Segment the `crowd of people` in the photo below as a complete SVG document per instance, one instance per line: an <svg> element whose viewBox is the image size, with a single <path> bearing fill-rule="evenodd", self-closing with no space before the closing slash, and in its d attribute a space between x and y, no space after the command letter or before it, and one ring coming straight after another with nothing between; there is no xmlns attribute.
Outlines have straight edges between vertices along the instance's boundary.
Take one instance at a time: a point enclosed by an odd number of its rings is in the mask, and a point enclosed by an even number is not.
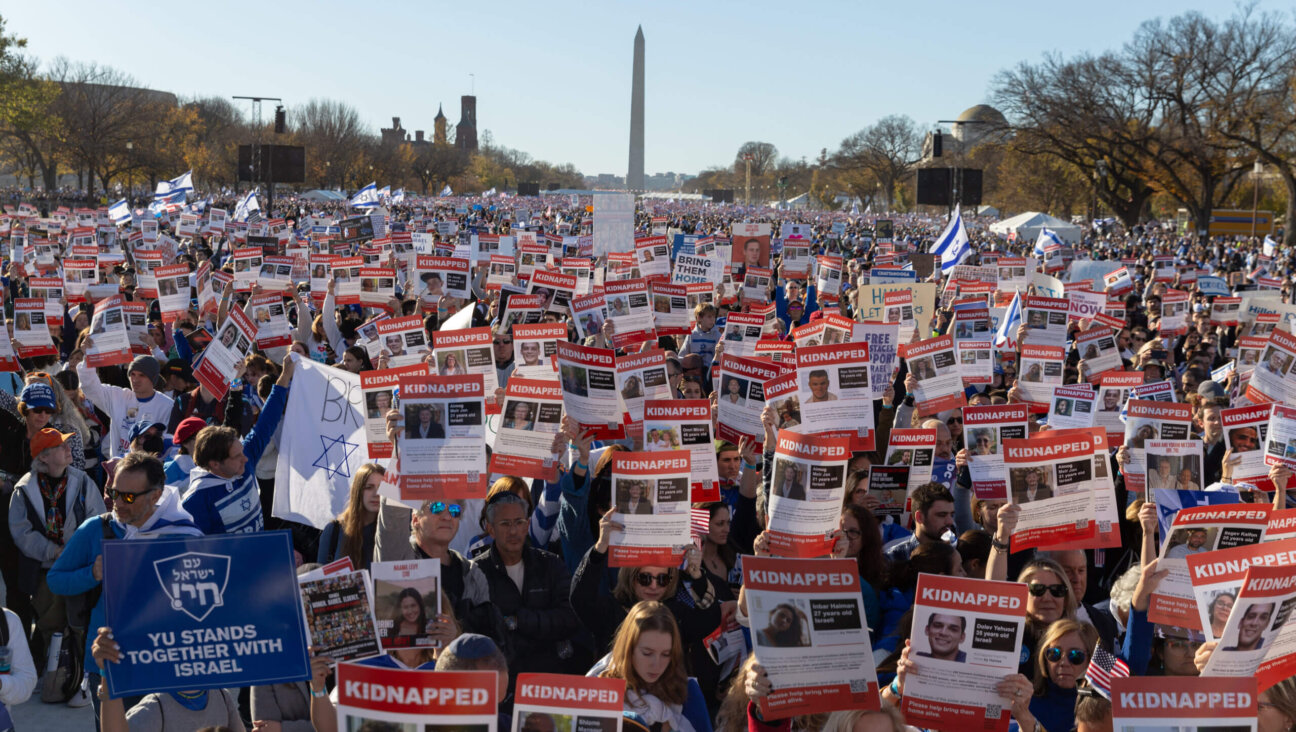
<svg viewBox="0 0 1296 732"><path fill-rule="evenodd" d="M1089 690L1084 675L1096 646L1122 658L1135 676L1197 676L1217 646L1193 631L1149 623L1148 600L1163 577L1157 512L1143 491L1124 486L1129 447L1114 444L1109 456L1119 513L1120 548L1008 551L1021 507L1008 500L976 499L967 466L974 451L958 408L926 415L915 403L916 375L897 357L890 387L872 406L876 449L851 455L832 556L855 562L881 689L881 711L844 710L779 719L762 717L759 701L775 691L753 648L789 644L804 620L792 605L773 610L768 629L748 632L738 663L717 664L707 638L734 623L750 628L743 591L743 556L771 556L768 522L771 493L786 498L802 483L790 470L782 487L771 473L778 428L812 431L793 407L763 407L763 450L753 440L714 443L722 500L692 506L708 520L679 566L610 567L608 548L622 516L652 512L649 495L613 496L613 457L649 443L678 447L670 432L610 442L566 416L552 445L561 467L554 481L495 475L485 498L425 501L413 509L377 494L386 468L374 462L355 469L346 509L326 527L307 526L272 515L278 440L297 362L308 360L357 374L387 367L392 351L366 349L365 325L378 315L419 315L427 341L448 322L490 327L497 384L505 389L516 365L511 331L484 266L473 267L470 298L428 297L402 276L395 300L380 308L336 304L332 279L322 294L300 279L282 297L292 325L290 345L249 352L223 396L197 380L194 366L233 312L264 292L223 287L213 308L202 308L195 290L191 309L165 322L158 301L140 298L139 244L129 237L147 216L179 244L171 263L234 272L231 251L256 230L281 255L290 241L326 247L316 225L357 216L355 208L287 200L224 231L179 236L174 217L137 213L132 221L98 226L97 244L124 253L101 272L128 302L144 302L148 315L130 363L92 368L86 360L94 303L58 299L48 323L55 354L15 359L17 370L0 374L1 568L10 669L0 673L0 721L24 700L92 707L100 730L335 730L332 663L314 655L310 681L110 698L103 672L123 656L106 621L101 590L104 541L289 530L301 572L347 557L358 570L376 561L435 559L441 563L441 608L410 600L409 629L431 627L441 647L397 649L362 663L405 669L496 670L505 728L518 673L544 672L624 679L626 730L902 730L906 678L925 661L909 634L925 633L935 654L967 631L955 618L935 615L911 628L920 574L1016 581L1029 587L1020 668L998 684L1003 703L1021 732L1111 731L1111 702ZM773 230L767 298L743 293L742 262L696 308L690 333L614 349L610 320L584 339L571 317L547 311L545 322L567 323L569 340L619 352L664 350L671 398L738 403L758 398L733 379L719 385L712 369L725 349L725 318L773 302L778 316L761 337L780 341L831 313L862 321L869 310L853 296L883 253L926 252L946 222L917 214L883 216L644 201L634 228L725 239L735 222L767 222ZM1225 444L1219 410L1244 403L1236 369L1222 382L1211 373L1235 359L1240 326L1211 325L1209 301L1184 272L1218 273L1236 292L1251 289L1257 266L1280 281L1281 302L1294 303L1296 252L1287 247L1265 257L1259 239L1200 238L1150 226L1086 232L1074 248L1076 261L1132 260L1122 327L1114 328L1123 370L1173 384L1174 400L1192 406L1192 436L1205 446L1199 486L1286 509L1291 470L1274 465L1268 494L1231 480L1235 446ZM461 237L531 230L560 237L589 233L588 199L419 199L380 208L380 231L425 232L452 249ZM909 526L883 515L868 487L870 467L883 464L890 431L910 427L936 430L932 480L907 495ZM804 224L809 252L843 257L842 291L820 298L814 278L783 277L780 232L786 222ZM1015 349L996 350L992 381L966 388L968 405L1022 403ZM8 234L66 244L76 211L65 208L22 213L7 205ZM60 269L6 250L3 288L6 322L37 279ZM1296 725L1296 679L1267 688L1259 697L1259 732L1284 732ZM388 400L370 410L386 418L389 439L445 437L437 414L408 418ZM1033 240L1005 240L970 218L971 255L1032 256ZM1161 299L1168 288L1190 292L1190 328L1181 335L1160 332ZM915 341L950 331L953 308L940 304L916 326ZM1083 383L1089 376L1077 348L1066 349L1063 383ZM1172 282L1153 282L1153 256L1172 255L1177 271ZM820 371L809 378L814 401L836 400ZM510 426L530 430L534 414L507 414ZM407 268L388 245L382 267ZM1030 433L1050 430L1047 419L1031 414ZM878 218L894 227L885 242L874 233ZM209 207L234 210L236 200L208 200ZM442 375L461 367L429 360ZM945 283L938 263L926 281ZM1072 320L1069 336L1089 325Z"/></svg>

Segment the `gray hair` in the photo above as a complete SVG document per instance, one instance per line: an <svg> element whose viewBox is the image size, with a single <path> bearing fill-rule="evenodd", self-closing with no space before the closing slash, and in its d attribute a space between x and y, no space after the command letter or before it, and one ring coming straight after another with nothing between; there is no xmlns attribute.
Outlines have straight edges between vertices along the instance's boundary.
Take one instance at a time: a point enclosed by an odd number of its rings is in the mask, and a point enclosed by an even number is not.
<svg viewBox="0 0 1296 732"><path fill-rule="evenodd" d="M505 505L519 505L522 509L525 516L529 513L529 506L524 499L512 492L504 491L492 496L485 506L483 513L483 518L486 524L493 524L495 515L499 507Z"/></svg>
<svg viewBox="0 0 1296 732"><path fill-rule="evenodd" d="M1113 611L1118 609L1127 614L1130 610L1134 593L1141 575L1141 567L1136 564L1127 569L1123 574L1119 576L1113 584L1110 593L1110 604Z"/></svg>

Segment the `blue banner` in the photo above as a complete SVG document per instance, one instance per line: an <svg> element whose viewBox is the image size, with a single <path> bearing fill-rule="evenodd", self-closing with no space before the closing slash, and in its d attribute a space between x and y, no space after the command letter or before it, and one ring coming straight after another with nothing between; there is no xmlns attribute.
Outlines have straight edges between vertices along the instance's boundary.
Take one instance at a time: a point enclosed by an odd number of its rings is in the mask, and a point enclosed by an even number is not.
<svg viewBox="0 0 1296 732"><path fill-rule="evenodd" d="M107 677L113 698L161 692L240 687L307 680L310 674L305 625L289 531L235 535L104 542L104 586L107 620L122 654L122 662L107 664Z"/></svg>
<svg viewBox="0 0 1296 732"><path fill-rule="evenodd" d="M698 235L688 235L681 233L677 233L673 235L672 244L672 251L671 256L672 260L676 259L680 254L695 254L695 243L701 237Z"/></svg>
<svg viewBox="0 0 1296 732"><path fill-rule="evenodd" d="M1223 278L1210 276L1199 278L1197 283L1200 291L1206 296L1220 296L1227 297L1231 295L1231 289Z"/></svg>
<svg viewBox="0 0 1296 732"><path fill-rule="evenodd" d="M869 275L869 284L884 284L900 282L916 282L917 278L917 274L915 270L892 269L871 269Z"/></svg>

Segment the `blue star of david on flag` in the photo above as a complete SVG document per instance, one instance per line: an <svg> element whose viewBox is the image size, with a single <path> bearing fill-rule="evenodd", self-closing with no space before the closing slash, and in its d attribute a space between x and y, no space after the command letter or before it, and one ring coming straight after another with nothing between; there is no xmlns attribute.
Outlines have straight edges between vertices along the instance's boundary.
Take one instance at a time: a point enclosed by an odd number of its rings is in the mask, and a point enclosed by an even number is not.
<svg viewBox="0 0 1296 732"><path fill-rule="evenodd" d="M340 476L347 478L351 477L349 462L351 455L359 448L358 444L348 442L345 435L340 435L334 439L320 434L321 443L323 447L321 455L312 463L313 467L325 470L329 478ZM335 459L336 454L340 452L340 458Z"/></svg>

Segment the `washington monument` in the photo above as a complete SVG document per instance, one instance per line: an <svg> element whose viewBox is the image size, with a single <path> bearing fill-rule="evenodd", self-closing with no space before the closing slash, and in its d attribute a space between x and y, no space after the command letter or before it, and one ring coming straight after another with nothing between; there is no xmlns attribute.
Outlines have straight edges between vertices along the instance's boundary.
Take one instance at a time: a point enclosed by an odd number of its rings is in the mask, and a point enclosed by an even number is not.
<svg viewBox="0 0 1296 732"><path fill-rule="evenodd" d="M645 49L644 36L640 25L634 39L629 156L629 162L626 185L630 191L644 190L644 59Z"/></svg>

